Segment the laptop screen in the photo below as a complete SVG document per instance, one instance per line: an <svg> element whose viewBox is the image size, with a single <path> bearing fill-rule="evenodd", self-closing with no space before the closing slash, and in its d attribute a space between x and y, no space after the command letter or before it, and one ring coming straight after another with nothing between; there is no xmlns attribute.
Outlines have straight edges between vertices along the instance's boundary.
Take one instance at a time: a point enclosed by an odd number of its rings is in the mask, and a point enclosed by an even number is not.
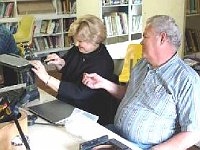
<svg viewBox="0 0 200 150"><path fill-rule="evenodd" d="M55 100L45 103L41 104L29 107L28 107L31 112L39 116L49 122L52 123L56 124L57 123L61 120L66 118L70 116L72 113L75 107L69 104L63 102L59 100Z"/></svg>

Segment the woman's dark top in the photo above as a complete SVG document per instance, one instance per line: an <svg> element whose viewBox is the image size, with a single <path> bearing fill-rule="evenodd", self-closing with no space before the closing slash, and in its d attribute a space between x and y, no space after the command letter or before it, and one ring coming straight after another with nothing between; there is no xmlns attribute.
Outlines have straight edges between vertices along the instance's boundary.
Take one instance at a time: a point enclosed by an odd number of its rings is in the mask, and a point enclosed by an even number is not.
<svg viewBox="0 0 200 150"><path fill-rule="evenodd" d="M110 123L113 117L111 113L112 102L113 100L109 94L109 93L102 89L91 89L86 86L82 83L83 73L96 73L107 79L112 81L114 68L114 64L112 59L107 50L104 44L100 44L100 46L94 51L90 53L84 54L79 51L78 47L75 46L71 48L63 58L66 64L61 70L62 76L61 81L58 92L57 98L74 106L94 114L99 116L99 123L104 125Z"/></svg>

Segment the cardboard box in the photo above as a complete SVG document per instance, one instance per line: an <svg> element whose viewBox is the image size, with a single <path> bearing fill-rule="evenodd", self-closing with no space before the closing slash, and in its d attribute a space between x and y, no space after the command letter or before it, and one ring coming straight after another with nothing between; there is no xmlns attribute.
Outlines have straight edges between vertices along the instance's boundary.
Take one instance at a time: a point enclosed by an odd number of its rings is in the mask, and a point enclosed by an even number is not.
<svg viewBox="0 0 200 150"><path fill-rule="evenodd" d="M35 14L50 13L55 13L55 9L52 3L52 1L30 1L32 2L28 1L20 1L22 2L18 2L17 9L19 15L31 14Z"/></svg>

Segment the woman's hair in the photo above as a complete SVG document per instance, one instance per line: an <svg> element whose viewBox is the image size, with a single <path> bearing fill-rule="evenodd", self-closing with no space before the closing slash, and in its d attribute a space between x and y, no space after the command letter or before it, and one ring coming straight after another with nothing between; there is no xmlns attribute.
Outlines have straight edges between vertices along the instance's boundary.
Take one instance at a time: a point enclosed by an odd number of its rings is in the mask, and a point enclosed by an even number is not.
<svg viewBox="0 0 200 150"><path fill-rule="evenodd" d="M176 24L174 19L172 17L165 15L156 15L152 17L147 20L146 24L152 26L156 33L159 34L163 32L165 32L166 33L168 38L169 38L169 42L174 45L177 49L177 51L181 44L181 34L177 24Z"/></svg>
<svg viewBox="0 0 200 150"><path fill-rule="evenodd" d="M76 41L77 37L79 40L86 41L91 43L98 44L102 43L106 38L106 30L105 26L101 20L97 17L93 15L84 15L83 17L79 18L71 24L70 29L69 27L68 35L69 37L73 37Z"/></svg>

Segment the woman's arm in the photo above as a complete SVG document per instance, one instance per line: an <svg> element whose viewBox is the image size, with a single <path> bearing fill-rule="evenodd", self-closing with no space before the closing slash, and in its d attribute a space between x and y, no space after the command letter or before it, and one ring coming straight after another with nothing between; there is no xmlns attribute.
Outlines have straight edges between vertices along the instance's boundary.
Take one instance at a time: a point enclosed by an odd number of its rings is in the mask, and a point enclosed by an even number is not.
<svg viewBox="0 0 200 150"><path fill-rule="evenodd" d="M82 79L83 84L84 84L92 89L99 89L101 88L106 90L112 95L118 99L121 100L123 98L126 91L126 86L124 86L118 85L106 79L95 73L90 73L92 74L85 73L83 77L83 81Z"/></svg>
<svg viewBox="0 0 200 150"><path fill-rule="evenodd" d="M47 85L55 91L57 92L59 88L60 82L59 80L49 75L46 70L44 66L41 62L42 61L34 60L29 62L32 64L33 68L32 67L33 72L37 75L40 80L41 80Z"/></svg>

